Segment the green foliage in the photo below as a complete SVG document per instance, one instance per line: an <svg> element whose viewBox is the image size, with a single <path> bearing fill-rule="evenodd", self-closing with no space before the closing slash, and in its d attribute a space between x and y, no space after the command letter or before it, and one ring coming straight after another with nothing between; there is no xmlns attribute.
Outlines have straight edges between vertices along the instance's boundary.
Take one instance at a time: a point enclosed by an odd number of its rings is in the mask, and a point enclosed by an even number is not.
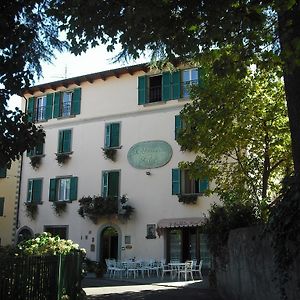
<svg viewBox="0 0 300 300"><path fill-rule="evenodd" d="M267 229L272 235L272 246L274 250L274 254L276 266L276 277L279 282L279 285L282 299L287 299L285 289L285 285L290 278L289 275L289 271L295 261L299 256L300 252L300 186L299 179L289 175L284 181L282 190L271 210L269 222L267 225Z"/></svg>
<svg viewBox="0 0 300 300"><path fill-rule="evenodd" d="M191 194L192 195L186 194L182 194L178 195L178 201L185 204L196 204L198 196L199 195Z"/></svg>
<svg viewBox="0 0 300 300"><path fill-rule="evenodd" d="M230 230L238 228L250 226L259 224L261 221L257 216L256 209L252 204L248 203L241 203L238 201L233 201L232 203L228 202L222 206L214 204L209 211L209 217L205 219L205 223L203 226L203 231L207 234L208 238L208 246L213 256L221 259L221 261L225 262L226 256L226 247L229 235Z"/></svg>
<svg viewBox="0 0 300 300"><path fill-rule="evenodd" d="M34 75L41 76L41 61L50 61L53 54L54 49L61 51L67 44L58 40L58 24L56 20L49 15L49 9L52 4L52 0L40 1L24 0L16 2L1 2L0 7L1 24L0 29L1 36L5 36L0 43L0 85L1 83L0 95L0 166L9 166L13 160L17 160L24 151L33 149L35 146L44 141L44 133L42 129L29 122L27 116L19 110L11 111L7 109L7 102L12 95L17 94L21 94L22 89L28 87L33 81Z"/></svg>
<svg viewBox="0 0 300 300"><path fill-rule="evenodd" d="M30 157L30 163L33 169L38 169L41 164L42 157L40 156L34 156Z"/></svg>
<svg viewBox="0 0 300 300"><path fill-rule="evenodd" d="M64 201L54 201L52 204L52 206L56 215L59 216L61 216L65 211L66 213L67 203Z"/></svg>
<svg viewBox="0 0 300 300"><path fill-rule="evenodd" d="M113 161L117 160L116 159L117 149L113 148L102 148L104 157L106 158L104 159L109 159Z"/></svg>
<svg viewBox="0 0 300 300"><path fill-rule="evenodd" d="M124 194L120 200L120 211L119 206L118 200L114 197L107 197L107 198L99 196L90 196L79 199L79 203L80 207L78 211L79 215L84 218L87 217L91 220L96 224L99 218L106 216L113 216L115 215L128 220L134 211L134 209L131 205L127 204L128 200Z"/></svg>
<svg viewBox="0 0 300 300"><path fill-rule="evenodd" d="M71 240L66 240L62 239L58 236L52 237L50 233L44 232L35 238L22 242L17 246L20 254L27 255L57 255L63 254L64 255L72 253L79 251L85 253L85 249L80 249L78 244L74 244Z"/></svg>
<svg viewBox="0 0 300 300"><path fill-rule="evenodd" d="M275 72L248 71L248 75L244 77L233 75L219 76L214 74L209 66L203 66L203 80L201 86L192 88L191 93L192 102L185 105L181 113L184 125L184 129L179 133L178 141L182 150L194 151L197 155L194 162L181 163L181 167L188 169L195 178L208 178L215 181L216 187L212 190L224 198L234 194L242 201L251 201L258 206L261 202L272 198L280 190L280 180L285 176L286 172L292 166L289 127L282 81L277 76Z"/></svg>
<svg viewBox="0 0 300 300"><path fill-rule="evenodd" d="M56 153L56 159L59 165L61 165L67 163L70 158L70 154L68 153Z"/></svg>

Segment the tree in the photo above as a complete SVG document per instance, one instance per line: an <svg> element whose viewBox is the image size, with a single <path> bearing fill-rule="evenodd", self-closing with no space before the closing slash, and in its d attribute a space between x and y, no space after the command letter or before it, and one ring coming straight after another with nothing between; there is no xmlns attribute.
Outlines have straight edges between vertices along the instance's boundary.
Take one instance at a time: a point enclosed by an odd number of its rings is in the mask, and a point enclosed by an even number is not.
<svg viewBox="0 0 300 300"><path fill-rule="evenodd" d="M123 0L110 2L105 0L89 2L78 0L70 2L61 0L53 12L62 23L62 29L66 29L73 53L79 53L86 50L90 46L95 46L99 43L106 43L108 50L113 50L116 44L121 43L123 50L118 58L127 57L138 57L144 50L152 50L154 56L160 58L165 56L172 58L179 56L183 58L193 58L206 55L214 48L223 49L222 54L215 63L215 71L226 73L239 73L242 77L246 75L247 66L254 63L260 68L270 65L282 66L283 71L287 104L292 143L292 149L295 174L300 175L300 124L299 120L300 110L300 86L297 81L300 76L300 0L279 1L275 0L259 1L255 0L245 1L224 0L214 1L207 0L171 1L158 0L140 1Z"/></svg>
<svg viewBox="0 0 300 300"><path fill-rule="evenodd" d="M34 75L41 76L41 69L40 60L50 61L53 56L54 49L61 51L67 44L58 40L58 24L56 20L49 15L50 1L18 0L20 1L2 1L0 5L0 32L1 36L0 45L0 136L0 167L9 167L12 160L18 159L24 151L32 149L38 144L44 141L44 133L42 129L29 122L27 116L20 110L10 111L7 107L7 102L12 95L17 94L21 95L23 89L33 83Z"/></svg>
<svg viewBox="0 0 300 300"><path fill-rule="evenodd" d="M272 71L259 71L249 70L247 76L242 78L234 74L219 76L212 73L208 63L203 68L203 80L200 85L191 89L191 103L186 104L181 112L181 116L184 126L178 137L178 141L182 149L197 153L195 161L182 163L181 167L189 169L194 176L202 178L207 177L216 181L216 187L214 191L218 193L224 201L230 197L242 201L247 201L258 206L265 200L270 200L280 188L281 181L292 166L288 120L282 80Z"/></svg>

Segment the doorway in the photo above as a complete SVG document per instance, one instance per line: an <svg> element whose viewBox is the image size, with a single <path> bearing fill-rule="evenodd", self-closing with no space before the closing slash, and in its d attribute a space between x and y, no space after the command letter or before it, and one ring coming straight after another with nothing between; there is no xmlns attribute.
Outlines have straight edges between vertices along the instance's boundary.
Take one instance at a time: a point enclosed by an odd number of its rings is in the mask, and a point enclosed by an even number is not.
<svg viewBox="0 0 300 300"><path fill-rule="evenodd" d="M104 228L101 233L100 243L101 247L100 257L100 261L104 262L106 258L107 259L118 259L119 241L118 231L113 227L111 226L107 226L109 227Z"/></svg>

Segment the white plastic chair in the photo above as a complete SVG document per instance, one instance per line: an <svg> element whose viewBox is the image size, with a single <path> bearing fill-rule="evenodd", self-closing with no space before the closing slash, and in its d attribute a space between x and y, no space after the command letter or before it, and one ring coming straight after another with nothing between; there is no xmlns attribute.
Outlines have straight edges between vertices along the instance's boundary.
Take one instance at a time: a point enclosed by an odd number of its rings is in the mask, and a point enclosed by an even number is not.
<svg viewBox="0 0 300 300"><path fill-rule="evenodd" d="M190 278L194 281L193 274L193 261L186 261L183 269L179 269L178 272L178 280L180 280L182 274L183 276L184 274L184 278L186 282L189 274Z"/></svg>
<svg viewBox="0 0 300 300"><path fill-rule="evenodd" d="M201 280L203 280L202 271L203 260L200 260L199 265L197 265L193 266L192 272L197 274Z"/></svg>

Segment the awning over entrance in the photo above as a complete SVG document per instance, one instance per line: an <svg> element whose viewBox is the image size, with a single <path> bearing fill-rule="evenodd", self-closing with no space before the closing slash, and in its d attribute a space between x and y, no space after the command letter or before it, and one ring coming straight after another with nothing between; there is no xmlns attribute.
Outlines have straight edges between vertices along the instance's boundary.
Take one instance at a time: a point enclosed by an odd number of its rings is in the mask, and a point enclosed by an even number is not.
<svg viewBox="0 0 300 300"><path fill-rule="evenodd" d="M167 228L186 227L194 227L201 226L203 223L205 219L204 217L196 217L192 218L179 218L161 219L157 224L157 231L159 235L161 235L161 231L163 228Z"/></svg>

